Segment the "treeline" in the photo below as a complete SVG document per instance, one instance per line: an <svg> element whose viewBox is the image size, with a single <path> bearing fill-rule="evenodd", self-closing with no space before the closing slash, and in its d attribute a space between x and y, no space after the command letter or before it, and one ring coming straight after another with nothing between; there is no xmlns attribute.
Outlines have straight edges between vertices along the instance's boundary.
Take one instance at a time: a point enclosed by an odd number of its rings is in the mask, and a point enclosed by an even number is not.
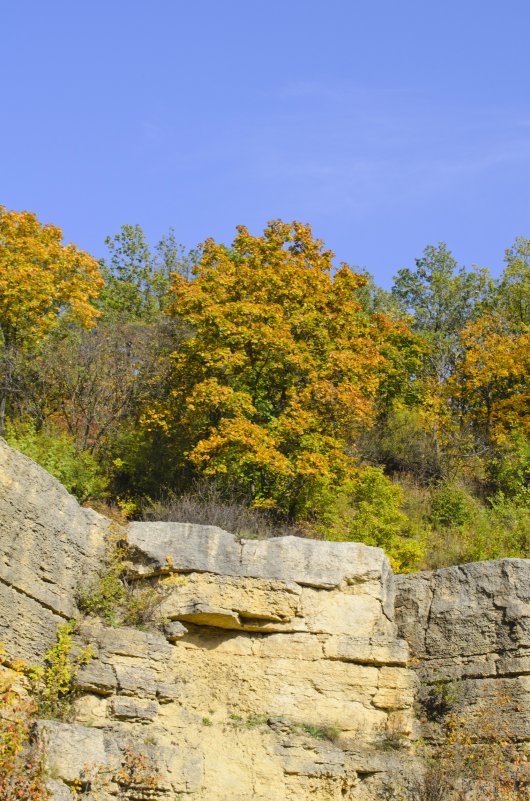
<svg viewBox="0 0 530 801"><path fill-rule="evenodd" d="M272 221L259 237L240 226L230 247L210 240L191 253L178 244L173 231L151 248L139 226L126 226L106 243L108 254L100 263L72 245L64 246L59 228L41 224L34 215L0 209L0 429L9 442L45 466L84 502L118 507L123 514L219 524L248 536L289 532L328 539L361 541L384 547L399 571L499 556L528 556L530 548L530 383L530 240L519 238L507 252L504 272L495 281L486 269L467 270L457 264L445 244L427 247L413 268L400 270L389 293L343 264L334 271L331 254L304 224Z"/></svg>

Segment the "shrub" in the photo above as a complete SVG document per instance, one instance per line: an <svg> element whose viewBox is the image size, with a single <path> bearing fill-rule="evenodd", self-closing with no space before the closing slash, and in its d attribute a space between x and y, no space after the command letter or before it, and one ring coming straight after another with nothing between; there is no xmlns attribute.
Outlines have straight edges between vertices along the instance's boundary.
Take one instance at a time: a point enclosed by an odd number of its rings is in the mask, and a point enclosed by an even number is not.
<svg viewBox="0 0 530 801"><path fill-rule="evenodd" d="M469 498L469 504L472 511L464 524L449 526L437 526L430 532L426 562L429 567L433 568L468 562L509 557L516 558L528 558L530 554L530 507L519 500L509 500L500 494L490 500L489 505L482 504L475 499Z"/></svg>
<svg viewBox="0 0 530 801"><path fill-rule="evenodd" d="M520 499L528 503L530 486L530 439L522 432L516 431L497 446L496 454L488 463L488 477L496 492L511 500Z"/></svg>
<svg viewBox="0 0 530 801"><path fill-rule="evenodd" d="M432 493L431 502L430 522L434 525L439 527L450 526L462 526L471 520L473 514L477 507L477 502L464 490L454 485L448 484L442 484Z"/></svg>
<svg viewBox="0 0 530 801"><path fill-rule="evenodd" d="M48 801L50 793L46 785L46 770L43 744L36 726L36 705L31 699L23 699L13 688L12 681L6 680L0 688L0 798L4 801Z"/></svg>
<svg viewBox="0 0 530 801"><path fill-rule="evenodd" d="M422 560L424 553L424 543L421 530L410 521L401 509L403 494L400 486L391 482L384 474L382 468L364 467L358 471L356 477L342 488L337 495L329 526L324 529L326 538L331 540L360 542L383 548L389 557L394 569L403 572L413 570Z"/></svg>
<svg viewBox="0 0 530 801"><path fill-rule="evenodd" d="M87 451L78 452L73 437L50 426L38 430L33 422L20 425L9 425L6 432L6 439L10 445L32 459L54 476L82 503L89 498L103 497L108 483L101 470L94 456Z"/></svg>
<svg viewBox="0 0 530 801"><path fill-rule="evenodd" d="M80 610L90 616L101 616L108 625L117 625L119 621L120 610L127 594L124 577L129 566L127 544L119 529L115 529L111 534L107 546L104 565L101 570L86 583L78 587L76 594L76 601Z"/></svg>
<svg viewBox="0 0 530 801"><path fill-rule="evenodd" d="M118 526L112 533L107 544L107 549L104 566L92 579L78 587L76 593L76 601L79 609L87 615L101 617L108 625L115 626L123 625L143 626L156 620L158 608L169 589L168 581L151 583L138 580L131 580L130 572L131 564L128 544L125 536Z"/></svg>
<svg viewBox="0 0 530 801"><path fill-rule="evenodd" d="M44 667L29 667L26 672L30 680L32 692L39 717L69 720L72 709L72 703L76 696L75 679L80 668L91 660L93 653L90 648L86 647L80 649L76 647L72 637L75 627L75 620L58 626L56 642L45 655L44 662Z"/></svg>
<svg viewBox="0 0 530 801"><path fill-rule="evenodd" d="M301 525L291 525L274 516L273 512L267 509L251 507L249 502L243 499L229 496L226 492L222 492L213 482L201 481L195 483L191 491L178 496L169 496L161 501L153 502L144 509L143 520L149 520L190 523L217 526L242 538L269 538L288 534L303 535L304 531Z"/></svg>

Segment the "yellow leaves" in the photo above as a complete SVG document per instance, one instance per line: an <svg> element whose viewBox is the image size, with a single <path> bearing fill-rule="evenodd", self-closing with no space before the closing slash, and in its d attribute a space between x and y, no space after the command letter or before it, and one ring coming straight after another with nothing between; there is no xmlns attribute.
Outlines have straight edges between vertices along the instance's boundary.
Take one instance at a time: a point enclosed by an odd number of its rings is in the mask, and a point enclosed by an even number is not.
<svg viewBox="0 0 530 801"><path fill-rule="evenodd" d="M91 327L98 314L93 302L97 298L103 282L97 261L73 245L62 245L62 231L54 226L41 224L33 213L8 211L0 205L0 326L6 344L18 342L22 344L40 339L48 333L62 316L69 315L85 327Z"/></svg>
<svg viewBox="0 0 530 801"><path fill-rule="evenodd" d="M487 437L497 440L503 436L505 431L515 426L526 426L530 421L530 387L528 381L530 370L530 334L511 330L504 319L495 315L488 314L465 327L461 333L463 354L454 374L447 383L447 396L452 404L456 404Z"/></svg>
<svg viewBox="0 0 530 801"><path fill-rule="evenodd" d="M206 474L213 475L227 472L229 468L237 472L251 466L259 467L276 474L288 475L291 471L289 461L278 449L274 438L262 427L244 418L240 417L233 419L224 419L208 438L200 441L190 455L190 459L196 466L201 466Z"/></svg>
<svg viewBox="0 0 530 801"><path fill-rule="evenodd" d="M361 427L370 426L375 414L375 399L387 362L383 349L394 326L381 315L377 319L362 311L356 293L366 282L366 277L355 275L345 263L333 277L331 252L313 237L310 225L271 221L261 236L253 236L241 225L230 248L207 239L192 282L174 275L172 311L191 331L172 358L171 393L158 409L167 431L199 472L225 477L254 499L269 499L292 510L294 502L310 507L311 488L343 479L352 460L344 456ZM151 413L143 422L162 430L161 419Z"/></svg>

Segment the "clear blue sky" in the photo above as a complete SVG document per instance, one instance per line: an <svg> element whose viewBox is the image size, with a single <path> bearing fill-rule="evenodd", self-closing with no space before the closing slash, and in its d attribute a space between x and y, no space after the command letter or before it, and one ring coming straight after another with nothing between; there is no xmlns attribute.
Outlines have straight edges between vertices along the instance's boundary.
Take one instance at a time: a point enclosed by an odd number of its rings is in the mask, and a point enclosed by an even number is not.
<svg viewBox="0 0 530 801"><path fill-rule="evenodd" d="M0 0L1 49L0 202L9 208L28 209L64 228L65 237L100 257L104 252L103 239L124 223L139 223L154 241L174 225L179 240L190 247L209 236L228 242L240 222L257 234L271 217L309 222L341 260L368 268L384 286L401 266L410 265L426 245L445 239L460 262L501 269L503 253L517 235L530 235L530 3L526 0L442 0L438 2L394 0L107 0Z"/></svg>

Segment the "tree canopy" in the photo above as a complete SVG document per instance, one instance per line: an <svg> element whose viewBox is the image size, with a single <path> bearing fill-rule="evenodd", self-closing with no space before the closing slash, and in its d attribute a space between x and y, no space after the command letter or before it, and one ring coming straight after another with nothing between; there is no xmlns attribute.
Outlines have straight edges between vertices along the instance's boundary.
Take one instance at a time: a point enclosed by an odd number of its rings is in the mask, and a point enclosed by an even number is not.
<svg viewBox="0 0 530 801"><path fill-rule="evenodd" d="M172 229L153 247L139 225L126 225L106 240L107 256L99 262L73 245L63 245L60 228L41 224L33 213L8 211L0 207L0 426L11 442L49 468L84 501L117 504L130 515L143 515L151 503L161 516L179 508L189 522L219 522L244 535L278 530L337 540L357 540L386 548L395 569L404 570L497 556L530 556L530 278L530 240L520 236L506 252L504 269L497 280L485 269L461 267L445 243L427 247L412 267L400 269L390 292L378 288L368 274L334 263L333 253L301 222L272 221L259 236L240 225L230 246L210 239L192 252L179 245Z"/></svg>

